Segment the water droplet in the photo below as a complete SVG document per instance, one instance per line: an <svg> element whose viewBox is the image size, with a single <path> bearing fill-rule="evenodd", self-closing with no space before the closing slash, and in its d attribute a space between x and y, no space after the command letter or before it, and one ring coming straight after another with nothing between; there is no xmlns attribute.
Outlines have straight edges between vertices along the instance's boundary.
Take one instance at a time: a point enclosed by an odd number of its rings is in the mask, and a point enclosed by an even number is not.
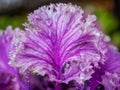
<svg viewBox="0 0 120 90"><path fill-rule="evenodd" d="M52 20L50 18L46 20L46 23L49 27L52 23Z"/></svg>
<svg viewBox="0 0 120 90"><path fill-rule="evenodd" d="M74 7L70 7L70 10L71 12L75 12L75 8Z"/></svg>

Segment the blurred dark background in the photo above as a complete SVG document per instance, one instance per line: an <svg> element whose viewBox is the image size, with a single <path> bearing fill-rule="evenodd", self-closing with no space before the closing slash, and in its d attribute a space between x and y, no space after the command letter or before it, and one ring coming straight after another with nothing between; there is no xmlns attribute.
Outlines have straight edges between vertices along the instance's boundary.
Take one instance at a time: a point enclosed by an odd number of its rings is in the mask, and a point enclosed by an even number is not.
<svg viewBox="0 0 120 90"><path fill-rule="evenodd" d="M113 43L119 47L120 50L120 0L0 0L0 29L4 29L3 30L9 25L11 25L14 27L12 28L20 27L22 30L23 28L22 24L27 21L27 17L28 13L32 12L34 10L43 5L47 5L51 3L57 3L61 2L68 3L72 2L71 3L79 5L89 13L91 14L95 14L98 18L98 20L103 29L105 33L111 37Z"/></svg>

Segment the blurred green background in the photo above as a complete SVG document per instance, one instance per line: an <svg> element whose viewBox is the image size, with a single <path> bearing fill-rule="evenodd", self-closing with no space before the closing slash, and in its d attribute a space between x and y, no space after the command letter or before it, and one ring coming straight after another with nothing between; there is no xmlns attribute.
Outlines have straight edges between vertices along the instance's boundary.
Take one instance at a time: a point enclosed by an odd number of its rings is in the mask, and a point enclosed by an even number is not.
<svg viewBox="0 0 120 90"><path fill-rule="evenodd" d="M22 14L24 15L20 14L22 15L11 15L7 14L9 15L1 15L0 18L0 29L5 29L7 28L5 27L10 25L14 28L19 27L23 29L23 25L22 24L27 21L27 19L26 15Z"/></svg>
<svg viewBox="0 0 120 90"><path fill-rule="evenodd" d="M19 27L22 29L24 29L23 25L22 24L27 21L27 17L28 13L29 13L35 9L36 9L41 6L44 5L52 3L64 2L67 3L71 2L71 3L79 5L83 8L89 13L91 14L95 14L97 17L99 22L105 33L111 37L111 42L112 40L113 44L117 45L119 48L120 50L120 0L88 0L66 0L68 1L62 0L30 0L1 0L0 3L0 29L6 30L5 29L6 27L10 25L14 28ZM6 3L7 1L7 5Z"/></svg>

